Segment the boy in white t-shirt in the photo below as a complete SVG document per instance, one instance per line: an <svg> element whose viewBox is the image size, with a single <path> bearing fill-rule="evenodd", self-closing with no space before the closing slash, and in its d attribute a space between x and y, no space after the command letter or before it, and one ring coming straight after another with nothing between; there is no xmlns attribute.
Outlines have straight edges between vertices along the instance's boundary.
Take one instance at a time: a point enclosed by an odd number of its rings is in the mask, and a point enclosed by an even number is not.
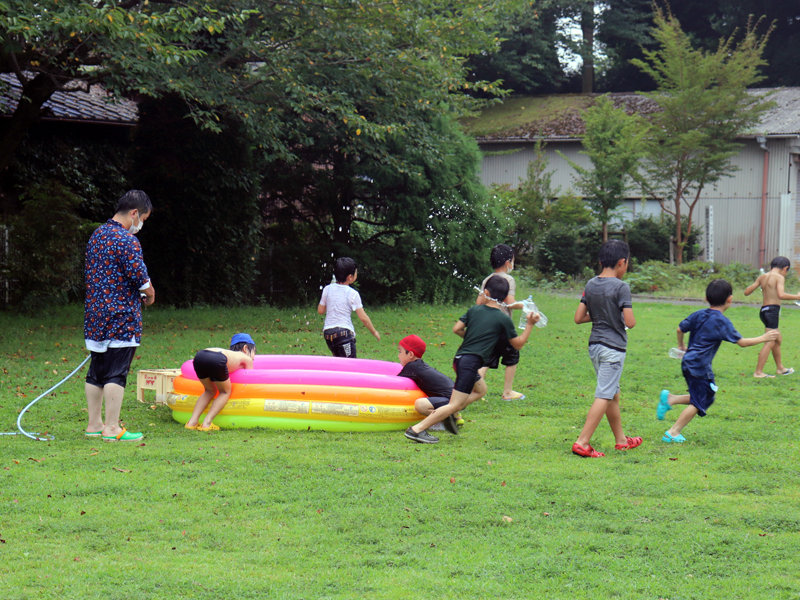
<svg viewBox="0 0 800 600"><path fill-rule="evenodd" d="M356 339L350 313L355 312L365 327L380 341L380 335L371 322L363 307L359 293L349 286L357 280L357 268L354 260L347 257L340 257L336 262L334 269L336 283L332 283L324 288L318 308L318 313L325 316L323 334L328 347L334 356L356 358Z"/></svg>

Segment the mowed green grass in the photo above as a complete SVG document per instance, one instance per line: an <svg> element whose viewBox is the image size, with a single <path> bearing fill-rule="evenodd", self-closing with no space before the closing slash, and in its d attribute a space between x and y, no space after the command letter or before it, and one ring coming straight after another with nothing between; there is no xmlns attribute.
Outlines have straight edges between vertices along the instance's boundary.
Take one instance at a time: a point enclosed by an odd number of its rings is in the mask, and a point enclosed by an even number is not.
<svg viewBox="0 0 800 600"><path fill-rule="evenodd" d="M412 444L400 432L365 434L239 430L208 434L186 431L172 420L168 409L135 402L135 377L131 375L122 416L130 430L146 432L144 444L110 444L82 438L85 422L84 371L35 406L22 422L26 429L54 434L53 442L35 442L19 436L0 436L0 597L6 599L95 598L359 598L772 599L800 597L800 472L797 441L800 380L800 311L783 311L784 362L799 374L768 380L752 379L757 350L724 343L714 363L720 390L709 416L692 422L684 431L689 442L681 446L661 444L660 437L679 412L673 409L662 423L654 418L659 390L685 391L678 361L667 358L678 322L697 307L635 303L637 326L632 332L623 380L623 423L627 434L644 436L644 445L628 453L613 451L613 438L604 420L592 443L608 455L603 459L580 459L569 452L593 398L594 376L585 348L591 326L572 323L577 299L538 294L535 300L551 320L547 328L535 330L523 354L515 385L528 399L512 403L499 400L501 373L490 372L488 397L465 411L468 422L459 437L444 434L438 445ZM286 311L267 308L145 311L145 336L133 369L177 367L203 347L224 345L234 331L252 332L262 353L327 354L315 306ZM0 313L0 430L13 431L19 409L70 371L84 357L81 307L71 307L36 320ZM450 330L466 307L419 306L377 309L366 307L382 338L380 344L359 326L359 357L396 360L398 339L415 332L429 343L426 360L447 374L459 340ZM726 313L746 338L764 332L754 307L734 307Z"/></svg>

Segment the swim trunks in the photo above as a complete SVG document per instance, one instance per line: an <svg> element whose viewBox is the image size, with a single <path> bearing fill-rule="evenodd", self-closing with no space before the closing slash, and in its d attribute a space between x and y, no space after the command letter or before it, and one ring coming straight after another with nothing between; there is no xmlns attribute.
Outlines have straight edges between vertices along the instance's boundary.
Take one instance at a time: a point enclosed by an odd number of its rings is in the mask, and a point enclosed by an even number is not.
<svg viewBox="0 0 800 600"><path fill-rule="evenodd" d="M762 307L759 315L762 322L767 329L778 329L781 305L768 305Z"/></svg>

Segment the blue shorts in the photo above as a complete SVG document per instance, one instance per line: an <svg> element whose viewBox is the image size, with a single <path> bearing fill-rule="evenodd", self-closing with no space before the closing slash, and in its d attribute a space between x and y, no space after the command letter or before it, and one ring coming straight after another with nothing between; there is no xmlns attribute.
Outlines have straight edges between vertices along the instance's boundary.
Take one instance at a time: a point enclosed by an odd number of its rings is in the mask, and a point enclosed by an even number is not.
<svg viewBox="0 0 800 600"><path fill-rule="evenodd" d="M718 389L713 380L701 379L692 376L686 371L682 371L689 391L690 400L690 404L696 408L700 417L705 416L707 411L715 401L715 392Z"/></svg>

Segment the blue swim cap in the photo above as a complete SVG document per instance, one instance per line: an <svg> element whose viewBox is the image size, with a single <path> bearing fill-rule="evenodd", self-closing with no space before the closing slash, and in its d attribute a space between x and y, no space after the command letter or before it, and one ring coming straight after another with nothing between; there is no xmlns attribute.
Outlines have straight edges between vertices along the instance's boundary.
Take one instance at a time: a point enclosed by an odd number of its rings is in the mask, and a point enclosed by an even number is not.
<svg viewBox="0 0 800 600"><path fill-rule="evenodd" d="M230 346L233 346L239 343L245 343L249 345L255 346L255 343L249 334L243 333L237 333L232 337Z"/></svg>

